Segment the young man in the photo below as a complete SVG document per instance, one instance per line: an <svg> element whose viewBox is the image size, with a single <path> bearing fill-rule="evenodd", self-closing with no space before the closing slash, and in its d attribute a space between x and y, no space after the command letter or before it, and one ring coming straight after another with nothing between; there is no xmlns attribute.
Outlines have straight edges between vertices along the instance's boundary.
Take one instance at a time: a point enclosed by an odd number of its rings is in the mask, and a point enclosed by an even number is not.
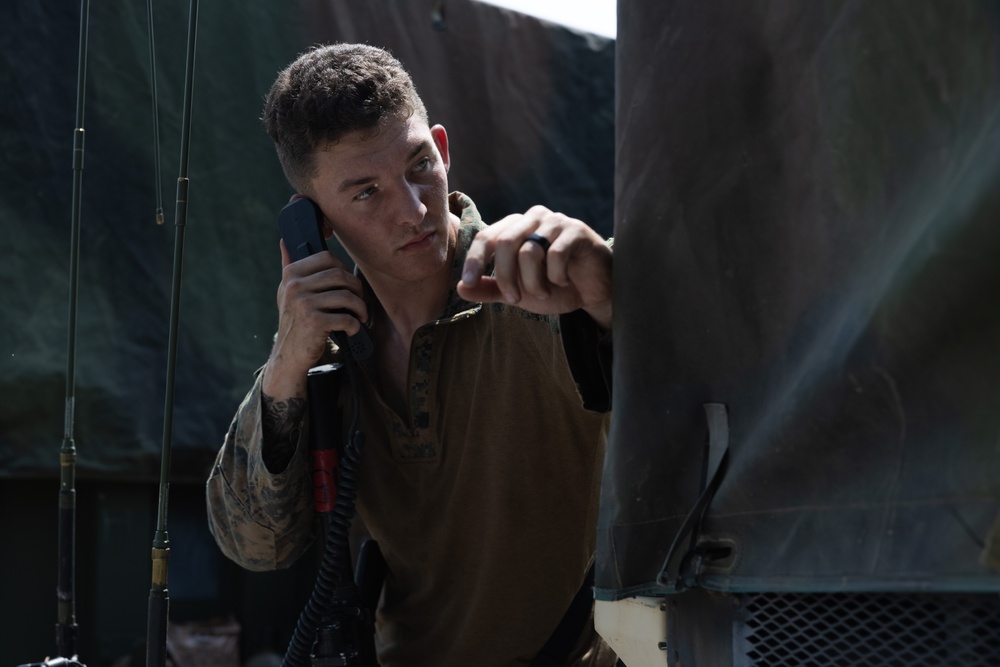
<svg viewBox="0 0 1000 667"><path fill-rule="evenodd" d="M328 357L330 334L369 328L376 352L359 371L360 426L367 437L357 506L367 528L379 543L389 568L377 617L377 646L383 667L430 665L441 667L529 664L553 633L582 584L594 554L598 494L610 400L607 355L601 343L611 328L611 248L585 224L538 206L485 227L469 197L448 191L449 143L444 127L429 126L425 109L402 65L383 50L363 45L335 45L309 50L279 75L268 96L263 120L291 186L320 206L327 235L335 235L357 264L358 277L328 252L292 262L282 243L283 275L278 291L279 324L272 353L235 417L207 485L211 529L224 553L251 570L289 566L312 540L311 484L305 438L306 372ZM566 665L614 665L615 658L589 622L583 629Z"/></svg>

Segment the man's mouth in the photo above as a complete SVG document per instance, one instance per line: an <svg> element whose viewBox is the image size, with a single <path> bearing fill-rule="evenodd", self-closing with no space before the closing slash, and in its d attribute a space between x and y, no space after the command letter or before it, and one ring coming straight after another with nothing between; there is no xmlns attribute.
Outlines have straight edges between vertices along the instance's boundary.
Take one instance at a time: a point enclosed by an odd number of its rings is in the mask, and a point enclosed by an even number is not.
<svg viewBox="0 0 1000 667"><path fill-rule="evenodd" d="M431 241L435 233L434 230L430 230L417 235L417 236L399 248L401 251L408 251L418 249L423 247Z"/></svg>

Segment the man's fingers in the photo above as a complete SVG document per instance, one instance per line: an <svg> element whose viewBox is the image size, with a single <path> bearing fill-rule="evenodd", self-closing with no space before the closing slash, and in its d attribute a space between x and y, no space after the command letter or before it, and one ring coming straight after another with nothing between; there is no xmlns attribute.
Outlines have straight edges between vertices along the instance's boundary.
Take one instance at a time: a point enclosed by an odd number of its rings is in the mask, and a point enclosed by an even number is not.
<svg viewBox="0 0 1000 667"><path fill-rule="evenodd" d="M535 228L538 224L528 216L520 216L504 226L497 235L494 244L494 275L506 302L514 304L521 300L521 251L527 237Z"/></svg>
<svg viewBox="0 0 1000 667"><path fill-rule="evenodd" d="M289 322L297 322L308 331L319 332L344 331L350 334L356 333L361 322L369 321L368 307L363 298L363 286L359 278L351 273L344 264L331 253L321 252L294 262L289 261L287 249L282 241L281 247L284 266L278 292L279 312L290 317Z"/></svg>
<svg viewBox="0 0 1000 667"><path fill-rule="evenodd" d="M489 227L477 233L470 245L464 264L461 283L468 288L474 288L483 277L486 267L493 255L493 240Z"/></svg>
<svg viewBox="0 0 1000 667"><path fill-rule="evenodd" d="M279 290L278 302L279 308L279 329L298 332L296 336L311 340L321 333L328 335L332 332L343 331L350 335L356 333L362 324L370 319L367 304L361 296L344 286L317 291L310 288L309 283L316 280L314 275L304 277L294 277L284 283Z"/></svg>
<svg viewBox="0 0 1000 667"><path fill-rule="evenodd" d="M353 336L361 330L362 325L361 321L355 313L347 310L339 310L325 313L323 318L325 323L323 327L328 335L337 332L342 332L349 336Z"/></svg>
<svg viewBox="0 0 1000 667"><path fill-rule="evenodd" d="M571 282L569 274L570 261L573 255L574 245L578 240L578 236L574 234L563 234L553 240L546 256L546 279L553 285L561 287L569 286Z"/></svg>
<svg viewBox="0 0 1000 667"><path fill-rule="evenodd" d="M279 247L281 255L282 268L284 269L286 267L291 263L290 256L288 252L285 244L284 239L279 239Z"/></svg>
<svg viewBox="0 0 1000 667"><path fill-rule="evenodd" d="M521 229L530 226L523 215L510 215L479 232L470 246L463 269L463 283L468 287L475 287L482 277L486 266L492 258L494 265L494 275L498 280L499 287L503 294L503 299L513 303L519 298L516 283L512 285L510 281L512 269L516 269L516 258L511 257L511 249L516 253L517 237Z"/></svg>
<svg viewBox="0 0 1000 667"><path fill-rule="evenodd" d="M551 282L548 255L552 247L556 245L561 235L560 227L550 224L542 224L529 235L525 239L518 252L518 259L521 283L525 291L535 297L543 300L548 298L551 293ZM531 238L536 235L541 239L537 241Z"/></svg>
<svg viewBox="0 0 1000 667"><path fill-rule="evenodd" d="M541 206L534 206L524 214L508 215L479 232L473 240L467 253L462 275L462 282L468 287L474 286L482 276L486 266L493 259L495 266L495 273L499 279L504 293L515 297L518 285L509 283L508 276L517 274L509 270L516 265L516 255L525 238L540 225L545 216L553 214L550 210Z"/></svg>
<svg viewBox="0 0 1000 667"><path fill-rule="evenodd" d="M574 270L575 254L587 253L586 246L597 236L583 223L542 207L534 207L524 214L509 216L480 232L473 241L465 262L460 290L463 298L485 301L502 300L512 304L520 303L529 295L533 301L547 301L560 288L567 288L574 285L570 273ZM494 265L493 279L488 281L481 275L491 258ZM536 234L547 243L531 240L531 234Z"/></svg>
<svg viewBox="0 0 1000 667"><path fill-rule="evenodd" d="M303 296L310 310L328 313L343 313L362 323L369 321L368 307L366 302L356 294L346 289L335 289ZM355 328L352 323L351 328L353 333Z"/></svg>
<svg viewBox="0 0 1000 667"><path fill-rule="evenodd" d="M482 276L475 284L470 286L463 282L458 284L458 292L461 297L467 301L472 302L488 303L504 301L504 296L495 280L491 277L486 276Z"/></svg>
<svg viewBox="0 0 1000 667"><path fill-rule="evenodd" d="M546 239L557 236L565 217L539 205L522 215L509 216L491 227L486 246L492 242L493 250L494 274L506 302L513 304L521 302L523 289L536 298L545 299L550 294L545 279L545 247L528 240L534 232Z"/></svg>

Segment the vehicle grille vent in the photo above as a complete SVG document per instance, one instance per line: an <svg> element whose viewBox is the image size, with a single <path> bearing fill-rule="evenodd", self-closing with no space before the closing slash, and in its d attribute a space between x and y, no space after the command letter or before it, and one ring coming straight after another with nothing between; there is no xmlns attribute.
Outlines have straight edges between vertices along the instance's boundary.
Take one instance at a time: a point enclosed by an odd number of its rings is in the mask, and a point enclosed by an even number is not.
<svg viewBox="0 0 1000 667"><path fill-rule="evenodd" d="M739 596L741 603L734 629L735 650L734 665L742 667L1000 667L1000 597L996 594L850 594L846 593L808 594L761 593Z"/></svg>

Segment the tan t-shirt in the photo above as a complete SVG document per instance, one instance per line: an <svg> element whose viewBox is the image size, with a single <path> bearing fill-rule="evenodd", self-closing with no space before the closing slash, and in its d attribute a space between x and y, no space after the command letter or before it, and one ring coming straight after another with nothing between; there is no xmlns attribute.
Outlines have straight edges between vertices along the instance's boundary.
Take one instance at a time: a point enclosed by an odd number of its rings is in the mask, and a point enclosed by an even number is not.
<svg viewBox="0 0 1000 667"><path fill-rule="evenodd" d="M407 415L396 414L380 397L373 367L360 367L361 427L366 439L357 506L367 528L379 543L389 568L377 619L377 643L382 666L501 666L527 664L552 633L583 580L594 554L598 499L608 415L585 410L565 354L560 318L534 315L510 306L469 304L453 293L442 318L419 329L412 342ZM278 476L269 474L261 461L259 381L240 407L208 484L211 526L224 553L251 569L269 569L289 564L307 547L313 530L307 458L303 442L286 470ZM482 224L470 199L453 193L452 206L462 217L455 278L472 237ZM614 656L588 627L571 665L613 665ZM562 325L587 329L585 318L562 318ZM596 349L597 331L573 331L576 340L592 338Z"/></svg>

